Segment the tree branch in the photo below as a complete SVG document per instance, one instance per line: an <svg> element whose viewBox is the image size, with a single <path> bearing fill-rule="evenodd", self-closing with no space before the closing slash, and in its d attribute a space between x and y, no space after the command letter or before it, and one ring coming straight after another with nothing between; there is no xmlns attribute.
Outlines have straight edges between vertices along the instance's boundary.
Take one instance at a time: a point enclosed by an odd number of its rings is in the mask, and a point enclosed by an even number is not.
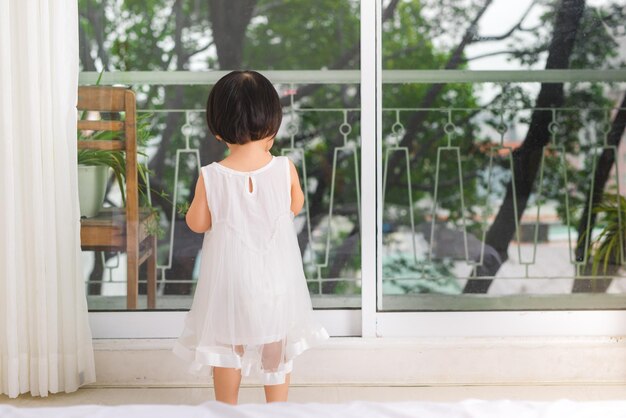
<svg viewBox="0 0 626 418"><path fill-rule="evenodd" d="M599 157L593 179L593 183L585 201L584 209L579 221L577 229L579 240L575 251L576 257L576 261L580 262L584 261L586 255L590 251L591 245L591 239L588 247L585 240L579 239L594 229L597 216L592 210L601 202L605 186L615 162L615 155L613 150L605 148ZM611 128L607 136L607 145L619 148L621 140L626 129L626 94L625 94L611 125ZM592 288L591 281L597 279L576 279L572 291L574 293L585 292ZM602 286L596 286L595 291L606 291L611 282L610 278L609 280L602 280Z"/></svg>
<svg viewBox="0 0 626 418"><path fill-rule="evenodd" d="M477 36L470 42L473 43L483 42L498 41L503 40L511 36L515 31L520 30L523 23L527 16L537 3L537 0L533 0L529 5L517 24L513 26L510 30L505 33L501 35L493 36Z"/></svg>
<svg viewBox="0 0 626 418"><path fill-rule="evenodd" d="M524 212L534 185L544 147L551 137L548 127L552 121L552 113L548 110L534 110L531 116L530 125L523 143L513 151L513 175L507 186L505 198L495 218L486 235L485 244L495 249L498 253L503 263L508 259L508 247L516 231L516 227ZM562 0L556 13L553 33L549 48L549 53L546 64L546 69L559 69L568 68L575 41L585 6L585 0ZM542 109L559 108L564 104L563 83L543 83L534 106ZM492 280L470 280L465 284L464 293L487 293ZM490 267L479 266L476 270L476 276L495 276L501 265Z"/></svg>
<svg viewBox="0 0 626 418"><path fill-rule="evenodd" d="M340 69L345 68L350 61L356 56L360 50L360 45L355 45L347 51L332 64L329 67L329 69ZM316 84L309 84L298 87L294 97L294 102L298 101L305 97L310 95L322 87L322 85ZM388 6L385 9L382 15L382 22L386 21L392 17L400 0L392 0ZM290 94L281 98L281 104L284 108L290 106L291 102Z"/></svg>
<svg viewBox="0 0 626 418"><path fill-rule="evenodd" d="M516 51L510 50L501 50L499 51L494 51L487 53L477 55L466 59L468 62L494 56L508 54L512 54Z"/></svg>
<svg viewBox="0 0 626 418"><path fill-rule="evenodd" d="M97 55L100 59L105 70L110 69L109 61L109 57L105 48L104 47L104 40L103 38L104 30L101 17L98 13L104 13L104 11L94 7L88 7L84 16L90 23L93 28L94 35L98 49L97 50Z"/></svg>
<svg viewBox="0 0 626 418"><path fill-rule="evenodd" d="M394 59L422 49L425 45L425 41L423 38L419 43L419 44L397 51L383 58L386 60L393 59Z"/></svg>
<svg viewBox="0 0 626 418"><path fill-rule="evenodd" d="M474 37L475 31L478 23L490 5L492 4L493 0L486 0L484 4L472 21L466 31L461 41L457 46L451 55L444 68L446 70L458 68L461 63L461 59L466 47ZM408 147L425 120L427 112L418 112L415 116L410 119L406 125L405 133L402 138L399 145ZM443 89L444 84L438 83L430 87L417 107L422 108L431 108L439 95ZM428 140L418 144L415 155L423 155L439 138L434 136ZM396 154L390 160L389 165L393 167L400 163L400 156Z"/></svg>
<svg viewBox="0 0 626 418"><path fill-rule="evenodd" d="M197 54L206 50L215 44L214 43L213 40L206 45L198 48L186 54L187 59L188 59Z"/></svg>
<svg viewBox="0 0 626 418"><path fill-rule="evenodd" d="M243 46L245 38L246 29L253 15L257 0L240 0L236 1L226 0L207 0L211 11L210 16L213 37L217 52L219 64L221 70L232 70L240 68L243 55Z"/></svg>
<svg viewBox="0 0 626 418"><path fill-rule="evenodd" d="M95 61L91 55L91 45L87 37L86 33L82 24L79 24L79 45L81 46L79 50L80 56L80 62L82 63L84 71L96 71Z"/></svg>

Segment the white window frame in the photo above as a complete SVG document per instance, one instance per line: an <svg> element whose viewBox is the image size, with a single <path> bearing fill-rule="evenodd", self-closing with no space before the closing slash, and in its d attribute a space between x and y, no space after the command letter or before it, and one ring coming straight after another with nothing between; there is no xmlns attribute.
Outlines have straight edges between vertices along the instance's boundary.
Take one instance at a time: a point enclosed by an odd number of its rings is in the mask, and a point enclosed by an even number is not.
<svg viewBox="0 0 626 418"><path fill-rule="evenodd" d="M342 309L316 310L315 314L332 336L391 337L415 337L582 336L613 336L626 335L626 311L617 310L569 311L510 311L450 312L382 312L382 232L381 196L382 184L381 144L382 132L382 72L381 51L382 47L381 26L382 0L362 0L360 5L361 35L361 169L362 189L361 193L362 225L361 249L362 259L362 309ZM175 338L180 335L186 311L113 311L109 312L88 312L93 337L106 339L129 338ZM581 70L577 72L582 78L618 81L626 81L626 71L601 72ZM436 71L422 71L423 83L442 74ZM482 72L486 81L495 81L493 72ZM460 78L460 72L449 72L452 78ZM396 71L393 76L403 78L403 72ZM549 81L550 72L544 72L542 77ZM538 81L531 76L528 81Z"/></svg>

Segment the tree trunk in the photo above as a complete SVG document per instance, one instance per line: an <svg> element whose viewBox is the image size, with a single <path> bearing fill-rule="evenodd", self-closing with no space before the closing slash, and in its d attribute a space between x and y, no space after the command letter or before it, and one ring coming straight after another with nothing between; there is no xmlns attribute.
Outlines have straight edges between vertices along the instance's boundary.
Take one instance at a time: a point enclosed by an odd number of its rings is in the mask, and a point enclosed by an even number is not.
<svg viewBox="0 0 626 418"><path fill-rule="evenodd" d="M597 163L597 168L594 174L592 188L589 192L585 201L584 210L578 224L578 237L581 237L587 231L592 231L595 225L596 215L594 212L589 213L589 207L594 207L601 202L605 186L615 162L615 155L613 151L605 148L602 152ZM615 116L610 130L607 136L607 145L618 148L626 128L626 93L620 104L620 108ZM572 292L576 293L593 291L592 292L604 293L608 288L612 281L611 279L575 279ZM586 246L584 240L579 241L576 248L576 261L580 262L584 261L585 254L590 248ZM587 266L587 271L591 271L591 268ZM586 223L589 216L589 224Z"/></svg>
<svg viewBox="0 0 626 418"><path fill-rule="evenodd" d="M103 278L104 270L104 264L103 264L100 251L93 251L94 259L94 265L88 279L89 281L87 288L87 295L101 295Z"/></svg>
<svg viewBox="0 0 626 418"><path fill-rule="evenodd" d="M443 69L448 70L456 69L464 62L463 58L465 49L474 39L479 21L490 6L493 0L487 0L480 9L467 29L460 42L454 50ZM411 144L418 132L422 127L427 116L427 112L417 112L417 114L409 120L406 126L405 132L398 146L405 146L411 148ZM437 83L431 85L417 107L420 108L431 108L446 84ZM404 171L405 164L401 161L403 157L398 153L393 153L390 157L388 163L388 167L402 167L397 173L393 170L389 170L389 182L394 183L407 174ZM423 143L417 145L416 149L411 153L411 156L421 155L427 152L440 137L434 135L431 139Z"/></svg>
<svg viewBox="0 0 626 418"><path fill-rule="evenodd" d="M231 70L240 69L243 57L244 42L247 28L253 14L257 0L240 0L236 1L228 0L209 0L210 14L213 38L214 38L219 64L221 70Z"/></svg>
<svg viewBox="0 0 626 418"><path fill-rule="evenodd" d="M210 13L212 28L212 32L217 52L220 69L235 69L241 67L243 55L243 46L247 27L250 21L256 0L229 2L222 0L209 0ZM172 221L175 225L175 234L172 248L173 254L171 267L166 273L166 278L169 283L164 290L164 294L191 294L191 284L176 283L176 280L191 279L196 256L202 244L202 236L191 231L187 226L183 217L176 215ZM163 173L165 169L165 161L169 151L170 139L179 125L178 121L182 117L180 113L170 113L167 118L166 128L161 145L153 160L154 171ZM189 59L189 55L182 49L181 33L184 26L181 2L176 2L172 11L176 14L175 46L178 70L183 70ZM209 134L205 140L201 141L199 150L201 164L205 165L220 159L225 147L219 143ZM183 101L183 86L176 86L172 98L171 108L180 108ZM194 198L195 187L198 177L192 178L190 200ZM169 215L172 209L170 205L167 209L165 213Z"/></svg>
<svg viewBox="0 0 626 418"><path fill-rule="evenodd" d="M515 193L517 203L517 221L519 221L525 209L535 181L544 147L549 142L550 136L548 128L552 120L551 110L535 110L532 114L528 132L521 146L512 152ZM569 67L569 61L585 6L585 0L562 0L557 10L553 33L545 69L564 69ZM507 186L505 198L494 221L486 234L486 244L494 248L504 263L508 258L508 247L515 232L516 221L514 203L513 178ZM558 108L562 106L564 99L563 83L543 83L534 107L541 108ZM492 280L469 279L464 289L464 293L487 293ZM491 269L480 267L475 270L477 276L495 276L500 266Z"/></svg>
<svg viewBox="0 0 626 418"><path fill-rule="evenodd" d="M360 235L359 226L355 225L350 232L345 238L341 244L336 250L336 255L333 260L328 269L328 277L335 278L340 277L342 271L346 265L354 255L354 252L358 249L360 241ZM322 294L335 294L335 289L339 282L335 280L332 281L322 282Z"/></svg>

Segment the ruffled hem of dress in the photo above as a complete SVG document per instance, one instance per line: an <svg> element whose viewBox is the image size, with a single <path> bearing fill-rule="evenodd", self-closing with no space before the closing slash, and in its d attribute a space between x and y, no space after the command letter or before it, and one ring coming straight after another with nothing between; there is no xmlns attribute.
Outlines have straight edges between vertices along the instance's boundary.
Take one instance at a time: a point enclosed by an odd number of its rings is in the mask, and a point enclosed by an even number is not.
<svg viewBox="0 0 626 418"><path fill-rule="evenodd" d="M188 372L195 375L206 376L206 367L224 367L241 369L242 376L249 376L255 365L256 361L245 354L241 356L224 347L201 346L194 348L185 347L178 339L171 350L180 358L190 363ZM287 344L285 348L285 355L286 361L275 372L264 372L260 369L255 369L260 376L263 385L275 385L284 383L287 375L293 368L293 359L308 349L320 344L330 338L324 327L320 328L307 334L294 342Z"/></svg>

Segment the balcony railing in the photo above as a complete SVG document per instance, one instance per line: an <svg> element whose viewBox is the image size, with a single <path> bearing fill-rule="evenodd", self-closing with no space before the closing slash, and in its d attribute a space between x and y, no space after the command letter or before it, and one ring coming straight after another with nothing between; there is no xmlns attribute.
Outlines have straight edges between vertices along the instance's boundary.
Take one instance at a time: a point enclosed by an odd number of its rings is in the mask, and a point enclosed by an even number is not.
<svg viewBox="0 0 626 418"><path fill-rule="evenodd" d="M626 161L626 145L618 147L606 143L612 117L620 110L617 106L591 107L587 105L544 108L491 104L472 107L449 106L437 107L387 107L383 101L383 126L379 162L382 166L382 249L384 273L379 282L386 309L506 309L542 307L588 307L590 295L572 295L548 284L584 278L613 280L622 273L588 275L589 248L585 249L583 260L576 257L577 238L575 221L583 207L570 201L568 170L586 170L589 156L575 153L561 141L563 123L586 111L585 119L599 122L590 137L595 143L581 143L596 158L602 150L612 150L616 167L612 173L616 188L626 185L623 166ZM285 87L284 126L279 133L279 153L292 157L299 167L306 200L303 212L297 219L307 277L316 307L358 307L360 279L359 238L364 227L361 223L361 188L374 186L360 183L360 108L355 106L334 107L304 106L296 100L298 88L307 85L328 85L359 86L361 72L349 70L315 71L268 71L263 73L277 85ZM505 196L501 188L515 171L514 149L522 143L521 135L509 139L510 130L525 128L530 113L540 111L550 114L548 143L544 148L529 207L519 213L514 193L515 233L507 266L494 277L481 277L474 272L486 262L485 236ZM163 220L167 233L160 242L159 273L159 297L163 298L166 285L195 284L195 266L186 277L167 278L167 274L173 267L177 229L182 227L175 205L187 199L202 158L197 140L204 132L203 106L191 108L140 108L139 113L150 113L161 122L164 115L178 115L180 141L167 149L170 173L154 173L158 176L172 176L171 190L166 190L173 204ZM462 71L387 70L382 72L383 94L388 86L408 84L489 84L497 86L536 83L601 83L605 86L626 82L626 70ZM124 72L103 74L100 84L123 84L133 86L209 86L226 73L216 72ZM523 290L522 281L541 283L526 293L518 291L508 295L504 284L488 298L460 294L461 285L469 280L496 280ZM334 121L334 138L302 131L302 121L321 113ZM307 162L316 158L313 144L330 147L324 178L310 177ZM436 133L428 138L418 137L407 146L402 141L409 125L417 120L433 125L425 132ZM612 290L616 295L603 294L590 304L605 307L626 307L621 285ZM544 174L563 181L564 192L560 203L552 198L555 185L544 182ZM419 141L432 142L431 158L419 158ZM468 135L478 135L484 140L468 154ZM95 84L98 73L81 73L80 84ZM174 305L191 298L191 286L181 295L172 295ZM321 182L326 183L321 202L310 202ZM469 170L465 166L478 159L487 163L484 167ZM542 286L552 299L532 295ZM594 161L585 181L590 181L597 169ZM400 167L402 173L389 181L388 174ZM539 256L546 252L554 255L554 261ZM121 263L104 264L109 271ZM473 132L463 132L471 120ZM458 211L445 199L456 201ZM103 284L102 279L86 282ZM308 210L316 203L316 213Z"/></svg>

